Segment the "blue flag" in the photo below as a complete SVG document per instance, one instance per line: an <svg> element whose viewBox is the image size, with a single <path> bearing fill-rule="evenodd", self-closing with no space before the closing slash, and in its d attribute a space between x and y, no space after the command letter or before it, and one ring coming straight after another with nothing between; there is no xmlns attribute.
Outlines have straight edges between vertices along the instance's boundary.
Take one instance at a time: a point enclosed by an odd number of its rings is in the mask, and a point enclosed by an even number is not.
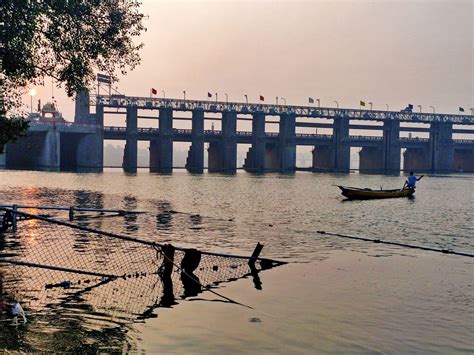
<svg viewBox="0 0 474 355"><path fill-rule="evenodd" d="M212 96L212 95L209 91L208 93L208 98L211 98Z"/></svg>
<svg viewBox="0 0 474 355"><path fill-rule="evenodd" d="M308 101L310 102L308 103L314 103L314 99L310 97L309 97Z"/></svg>

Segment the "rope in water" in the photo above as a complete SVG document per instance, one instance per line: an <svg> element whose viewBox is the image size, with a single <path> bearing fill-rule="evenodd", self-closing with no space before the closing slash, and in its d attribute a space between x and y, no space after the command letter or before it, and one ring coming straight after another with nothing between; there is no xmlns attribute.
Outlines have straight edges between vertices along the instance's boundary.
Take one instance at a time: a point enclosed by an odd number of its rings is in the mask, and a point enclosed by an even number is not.
<svg viewBox="0 0 474 355"><path fill-rule="evenodd" d="M448 249L444 249L425 246L419 245L408 244L399 242L383 240L378 239L374 238L370 238L357 236L346 235L342 234L323 231L317 231L317 233L325 235L335 236L343 238L351 239L383 244L398 246L400 247L431 251L445 254L449 254L470 257L474 258L474 254L469 253L465 252Z"/></svg>

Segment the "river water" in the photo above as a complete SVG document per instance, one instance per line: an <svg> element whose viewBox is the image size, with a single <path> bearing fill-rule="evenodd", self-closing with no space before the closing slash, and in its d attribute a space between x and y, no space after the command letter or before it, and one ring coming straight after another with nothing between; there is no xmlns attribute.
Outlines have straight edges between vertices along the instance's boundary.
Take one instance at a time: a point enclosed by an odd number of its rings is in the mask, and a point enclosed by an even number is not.
<svg viewBox="0 0 474 355"><path fill-rule="evenodd" d="M159 175L141 171L132 176L117 169L97 174L15 171L0 171L0 203L101 207L148 211L137 216L99 216L88 214L79 216L78 223L91 227L162 243L214 252L250 255L258 241L264 244L261 256L284 261L289 264L260 272L261 287L255 287L255 280L249 277L221 284L216 289L219 294L250 307L230 303L208 291L192 297L181 297L170 307L155 307L146 319L124 322L98 314L93 307L96 301L83 295L74 307L57 305L51 299L34 312L28 309L29 300L23 300L30 321L14 327L7 318L0 321L0 349L19 351L121 351L218 353L225 352L443 352L474 352L474 270L472 258L347 239L318 233L323 231L474 253L473 231L474 175L462 174L425 176L419 183L414 199L344 201L336 185L382 188L397 188L403 184L404 176L345 174L315 174L307 173L254 175L240 172L234 176L214 174L193 175L179 170L170 175ZM27 250L41 250L63 260L69 260L58 246L68 242L53 240L46 229L26 220L19 223L19 233L0 236L0 251L6 253ZM151 285L121 282L120 290L111 290L103 302L126 305L135 304ZM21 274L13 275L9 268L0 265L0 272L5 288L22 285ZM95 247L94 253L108 255L117 246ZM67 221L67 214L51 212L53 217ZM26 224L29 235L21 232L22 224ZM39 231L31 242L34 229ZM56 230L56 239L63 234Z"/></svg>

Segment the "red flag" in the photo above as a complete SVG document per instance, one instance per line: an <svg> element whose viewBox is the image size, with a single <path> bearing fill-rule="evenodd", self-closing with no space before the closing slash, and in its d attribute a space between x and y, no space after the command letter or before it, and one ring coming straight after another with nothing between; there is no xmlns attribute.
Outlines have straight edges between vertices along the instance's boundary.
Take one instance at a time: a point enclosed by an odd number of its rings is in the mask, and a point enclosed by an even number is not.
<svg viewBox="0 0 474 355"><path fill-rule="evenodd" d="M157 90L153 88L152 87L151 92L154 96L155 95L157 94Z"/></svg>
<svg viewBox="0 0 474 355"><path fill-rule="evenodd" d="M260 95L260 101L264 101L264 96Z"/></svg>

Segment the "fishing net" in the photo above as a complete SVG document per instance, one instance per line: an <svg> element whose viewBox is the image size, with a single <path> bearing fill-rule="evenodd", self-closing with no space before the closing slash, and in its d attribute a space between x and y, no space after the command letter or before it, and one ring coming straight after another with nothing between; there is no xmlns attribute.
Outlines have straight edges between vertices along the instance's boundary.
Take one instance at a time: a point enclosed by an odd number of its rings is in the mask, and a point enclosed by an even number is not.
<svg viewBox="0 0 474 355"><path fill-rule="evenodd" d="M130 237L94 230L68 223L19 212L14 212L21 221L15 233L4 233L4 246L0 245L0 280L3 284L1 292L19 301L28 312L37 313L59 310L65 314L82 313L87 309L87 314L98 320L111 317L118 322L128 321L146 318L152 315L152 310L157 307L171 307L180 299L195 296L206 290L213 291L220 283L232 281L252 275L256 287L260 288L259 271L283 264L269 259L253 258L202 252L198 250L177 248L169 244L163 245ZM12 230L11 215L6 230ZM222 296L227 301L233 301Z"/></svg>

